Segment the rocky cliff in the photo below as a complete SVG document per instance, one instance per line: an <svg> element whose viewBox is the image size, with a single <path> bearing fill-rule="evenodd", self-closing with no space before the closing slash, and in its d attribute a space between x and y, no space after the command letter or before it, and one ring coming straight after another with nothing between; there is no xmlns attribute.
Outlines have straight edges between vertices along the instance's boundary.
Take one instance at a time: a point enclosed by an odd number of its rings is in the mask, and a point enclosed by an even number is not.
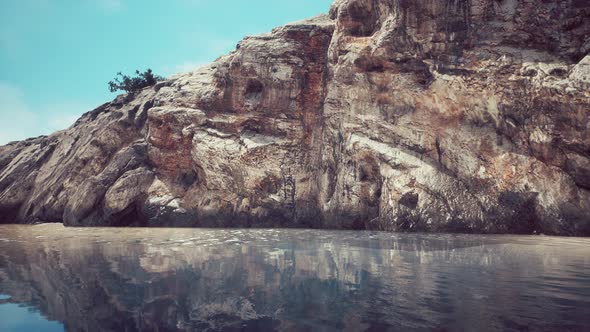
<svg viewBox="0 0 590 332"><path fill-rule="evenodd" d="M337 0L327 15L283 26L263 35L243 39L235 51L198 70L182 74L137 93L122 96L82 116L73 127L57 133L0 147L0 223L50 221L73 226L263 226L372 229L399 231L446 231L590 235L590 2L583 0L544 0Z"/></svg>

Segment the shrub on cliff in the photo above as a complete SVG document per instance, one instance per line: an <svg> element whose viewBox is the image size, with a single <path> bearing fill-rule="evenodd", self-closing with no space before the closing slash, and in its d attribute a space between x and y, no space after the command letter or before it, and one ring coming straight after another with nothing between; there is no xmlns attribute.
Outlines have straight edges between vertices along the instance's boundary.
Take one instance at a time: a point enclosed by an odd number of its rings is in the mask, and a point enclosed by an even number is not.
<svg viewBox="0 0 590 332"><path fill-rule="evenodd" d="M146 71L142 72L138 70L135 71L136 76L132 77L124 75L120 72L118 72L114 80L109 82L109 88L111 92L115 92L119 90L125 91L129 93L138 91L142 89L156 84L157 82L165 80L165 78L158 75L154 75L151 69L147 69Z"/></svg>

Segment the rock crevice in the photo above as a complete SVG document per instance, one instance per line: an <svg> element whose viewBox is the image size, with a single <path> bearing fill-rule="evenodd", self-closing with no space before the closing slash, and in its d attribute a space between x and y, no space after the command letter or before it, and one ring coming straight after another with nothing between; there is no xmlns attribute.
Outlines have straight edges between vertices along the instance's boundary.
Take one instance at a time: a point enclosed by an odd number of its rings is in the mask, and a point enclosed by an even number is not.
<svg viewBox="0 0 590 332"><path fill-rule="evenodd" d="M590 3L582 1L450 0L336 0L328 14L276 28L268 34L245 38L234 51L193 72L179 74L153 87L118 98L83 115L73 126L56 134L0 146L0 223L54 221L76 226L112 226L303 227L410 231L590 235L590 46Z"/></svg>

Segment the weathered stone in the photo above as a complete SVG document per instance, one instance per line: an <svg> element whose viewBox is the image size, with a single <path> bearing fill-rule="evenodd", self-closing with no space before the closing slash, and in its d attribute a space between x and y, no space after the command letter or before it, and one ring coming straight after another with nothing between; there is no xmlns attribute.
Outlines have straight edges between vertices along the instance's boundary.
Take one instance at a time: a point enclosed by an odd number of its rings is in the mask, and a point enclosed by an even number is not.
<svg viewBox="0 0 590 332"><path fill-rule="evenodd" d="M590 235L590 102L587 46L590 33L590 3L582 1L451 0L336 0L328 14L274 29L271 33L243 39L235 51L196 71L175 75L167 81L134 94L124 95L82 116L73 127L57 133L0 147L0 222L62 221L67 225L92 225L320 227L401 231L446 231Z"/></svg>

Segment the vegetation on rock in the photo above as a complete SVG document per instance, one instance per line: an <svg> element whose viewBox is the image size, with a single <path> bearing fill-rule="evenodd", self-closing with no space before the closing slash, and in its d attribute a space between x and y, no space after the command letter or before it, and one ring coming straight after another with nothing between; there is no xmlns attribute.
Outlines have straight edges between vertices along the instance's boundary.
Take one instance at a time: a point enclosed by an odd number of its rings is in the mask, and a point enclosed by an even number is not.
<svg viewBox="0 0 590 332"><path fill-rule="evenodd" d="M135 71L136 76L132 77L125 75L120 72L118 72L114 80L109 82L109 91L114 92L121 90L128 92L126 93L134 92L138 91L146 87L152 86L156 84L157 82L165 80L165 78L159 75L155 75L151 69L147 69L146 71L142 72L138 70Z"/></svg>

